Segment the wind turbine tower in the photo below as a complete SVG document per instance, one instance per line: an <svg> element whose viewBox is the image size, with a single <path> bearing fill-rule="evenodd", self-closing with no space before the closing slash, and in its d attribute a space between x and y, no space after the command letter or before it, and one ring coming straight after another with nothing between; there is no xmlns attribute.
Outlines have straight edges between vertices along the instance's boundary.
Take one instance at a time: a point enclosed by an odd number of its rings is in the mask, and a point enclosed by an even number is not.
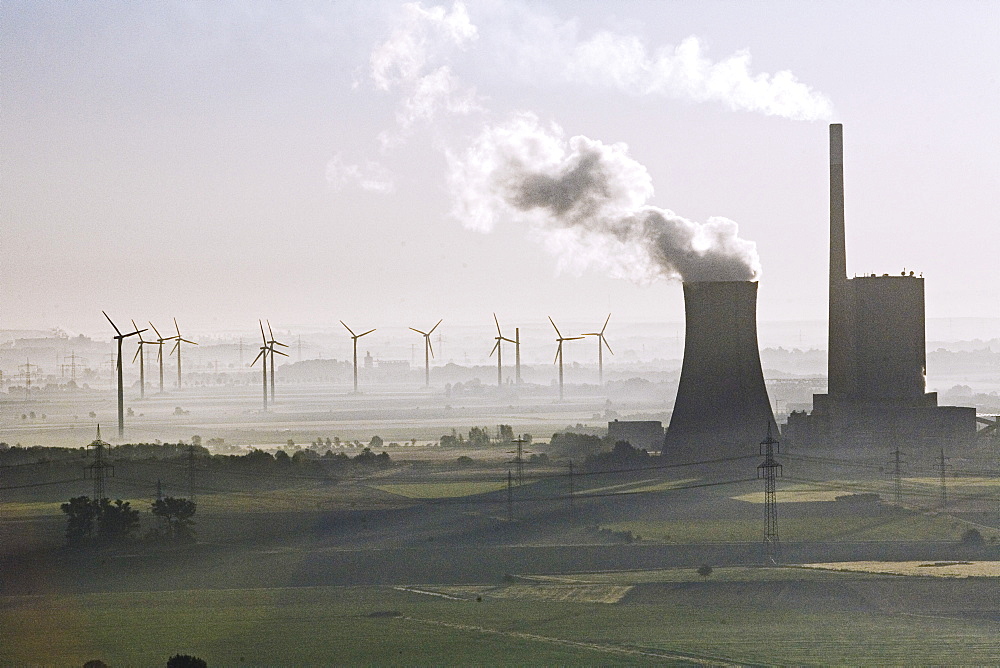
<svg viewBox="0 0 1000 668"><path fill-rule="evenodd" d="M357 348L357 342L359 338L376 331L374 328L361 334L355 334L341 319L341 323L349 332L353 341L353 351L354 393L358 393L358 371Z"/></svg>
<svg viewBox="0 0 1000 668"><path fill-rule="evenodd" d="M133 359L133 364L138 357L140 365L140 399L144 399L145 395L144 362L145 356L143 348L144 344L152 344L152 341L145 341L139 333L138 345L136 354ZM134 330L138 331L138 328L134 320L132 320Z"/></svg>
<svg viewBox="0 0 1000 668"><path fill-rule="evenodd" d="M521 364L520 345L519 328L515 328L515 372L516 384L519 385L522 383L521 376Z"/></svg>
<svg viewBox="0 0 1000 668"><path fill-rule="evenodd" d="M177 386L180 390L182 385L181 366L181 344L184 343L198 345L197 343L182 338L176 319L174 317L175 331L177 332L175 336L169 338L168 340L175 340L175 344L171 352L172 355L175 350L177 354Z"/></svg>
<svg viewBox="0 0 1000 668"><path fill-rule="evenodd" d="M597 337L599 357L599 385L603 387L603 348L606 346L610 353L614 354L604 335L607 326L611 316L610 312L600 332L586 333L582 336L593 336Z"/></svg>
<svg viewBox="0 0 1000 668"><path fill-rule="evenodd" d="M273 334L269 321L267 321L270 339L265 339L265 343L269 349L271 370L271 379L270 383L271 399L272 405L275 400L275 376L276 378L274 357L275 353L288 357L286 353L276 350L275 345L284 347L288 347L287 344L282 343L275 340Z"/></svg>
<svg viewBox="0 0 1000 668"><path fill-rule="evenodd" d="M157 337L157 341L148 343L157 345L158 349L157 358L158 358L159 374L159 393L164 394L164 380L163 357L162 352L164 343L170 339L162 337L153 324L149 321L150 325Z"/></svg>
<svg viewBox="0 0 1000 668"><path fill-rule="evenodd" d="M124 339L134 335L140 335L143 330L136 330L126 334L122 334L121 332L106 313L102 312L117 333L113 338L117 341L117 361L116 365L117 369L118 392L117 396L118 402L118 434L119 440L124 439L124 408L123 385L122 352L122 343Z"/></svg>
<svg viewBox="0 0 1000 668"><path fill-rule="evenodd" d="M263 340L263 344L260 348L260 351L253 361L250 366L254 366L258 359L262 358L263 388L263 411L267 412L268 400L267 361L267 356L269 349L266 338L263 333L263 328L261 324L261 331Z"/></svg>
<svg viewBox="0 0 1000 668"><path fill-rule="evenodd" d="M425 387L429 387L429 359L434 356L430 336L441 323L443 319L437 322L427 333L411 327L409 329L422 335L425 341Z"/></svg>
<svg viewBox="0 0 1000 668"><path fill-rule="evenodd" d="M515 341L505 337L502 334L496 314L494 313L494 317L498 334L495 338L496 342L490 354L491 357L494 351L497 353L498 367L498 387L502 387L502 342L516 343Z"/></svg>
<svg viewBox="0 0 1000 668"><path fill-rule="evenodd" d="M558 345L554 363L557 362L559 366L559 397L562 401L564 397L564 380L563 357L563 343L566 341L583 339L583 336L573 337L563 337L551 317L549 316L550 323L552 324L557 334L557 340Z"/></svg>

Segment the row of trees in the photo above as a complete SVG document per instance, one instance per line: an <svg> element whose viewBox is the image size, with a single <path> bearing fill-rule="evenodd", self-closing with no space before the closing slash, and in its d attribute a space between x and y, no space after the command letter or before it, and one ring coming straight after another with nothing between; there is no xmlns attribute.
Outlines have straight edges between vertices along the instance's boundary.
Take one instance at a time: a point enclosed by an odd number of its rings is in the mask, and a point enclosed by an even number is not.
<svg viewBox="0 0 1000 668"><path fill-rule="evenodd" d="M512 443L515 439L514 431L511 425L500 424L497 429L495 436L491 436L487 428L474 427L470 428L467 438L453 428L451 434L441 436L440 441L441 446L460 446L485 447L492 444L505 445ZM525 434L521 436L529 445L532 440L531 434Z"/></svg>
<svg viewBox="0 0 1000 668"><path fill-rule="evenodd" d="M93 499L88 496L78 496L61 505L61 510L67 517L66 537L69 544L77 546L90 543L119 543L134 539L140 527L140 511L131 507L130 502L117 499L113 502L106 498ZM157 518L159 525L147 533L147 538L183 542L194 540L193 517L196 511L195 501L183 498L166 497L152 502L151 514Z"/></svg>

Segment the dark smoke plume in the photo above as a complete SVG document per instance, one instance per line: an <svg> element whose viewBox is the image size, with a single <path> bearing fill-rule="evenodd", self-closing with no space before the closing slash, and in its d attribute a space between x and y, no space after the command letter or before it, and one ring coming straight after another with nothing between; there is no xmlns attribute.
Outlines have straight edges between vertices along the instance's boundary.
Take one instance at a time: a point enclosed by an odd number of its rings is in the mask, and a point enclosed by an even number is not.
<svg viewBox="0 0 1000 668"><path fill-rule="evenodd" d="M661 278L678 278L685 281L720 281L755 280L761 273L755 243L738 238L736 222L718 216L703 223L692 222L667 210L645 204L654 193L647 169L628 156L625 144L608 145L579 135L566 141L558 127L543 128L535 115L523 114L504 124L486 128L463 156L450 155L450 182L454 197L453 215L470 228L488 232L502 218L524 219L534 232L559 258L561 268L580 270L588 266L602 267L613 275L645 283Z"/></svg>

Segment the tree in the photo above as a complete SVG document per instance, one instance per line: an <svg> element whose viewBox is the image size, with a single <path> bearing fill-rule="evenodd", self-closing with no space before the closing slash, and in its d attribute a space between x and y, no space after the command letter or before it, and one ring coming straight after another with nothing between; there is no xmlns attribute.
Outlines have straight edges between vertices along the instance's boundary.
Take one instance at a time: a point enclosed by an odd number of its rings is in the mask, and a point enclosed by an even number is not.
<svg viewBox="0 0 1000 668"><path fill-rule="evenodd" d="M713 572L713 568L708 565L702 565L697 569L697 573L704 578L708 578Z"/></svg>
<svg viewBox="0 0 1000 668"><path fill-rule="evenodd" d="M119 499L112 503L105 498L100 500L98 520L98 537L108 541L121 541L129 539L139 527L139 511L130 507L130 502Z"/></svg>
<svg viewBox="0 0 1000 668"><path fill-rule="evenodd" d="M484 447L490 445L490 438L485 428L474 427L470 428L468 438L470 445L477 447Z"/></svg>
<svg viewBox="0 0 1000 668"><path fill-rule="evenodd" d="M196 511L196 503L190 499L170 497L165 497L154 502L151 508L153 515L161 518L166 521L169 537L174 541L193 541L193 526L194 522L192 518Z"/></svg>
<svg viewBox="0 0 1000 668"><path fill-rule="evenodd" d="M963 532L960 540L963 545L974 546L980 546L984 544L984 540L980 531L975 528L969 528Z"/></svg>
<svg viewBox="0 0 1000 668"><path fill-rule="evenodd" d="M370 441L369 446L371 448L379 448L383 447L383 443L384 443L383 439L379 436L375 434Z"/></svg>
<svg viewBox="0 0 1000 668"><path fill-rule="evenodd" d="M207 662L200 658L190 655L175 654L168 659L166 666L169 668L207 668Z"/></svg>
<svg viewBox="0 0 1000 668"><path fill-rule="evenodd" d="M99 504L87 496L78 496L70 499L68 503L63 503L60 510L67 515L67 524L66 533L67 541L71 544L77 544L93 535L94 524L100 510Z"/></svg>

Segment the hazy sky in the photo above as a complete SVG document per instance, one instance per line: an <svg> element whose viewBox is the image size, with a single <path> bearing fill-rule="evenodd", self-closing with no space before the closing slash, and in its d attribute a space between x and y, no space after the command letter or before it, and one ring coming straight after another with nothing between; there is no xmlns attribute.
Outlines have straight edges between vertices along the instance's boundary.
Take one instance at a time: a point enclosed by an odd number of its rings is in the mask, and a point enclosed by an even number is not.
<svg viewBox="0 0 1000 668"><path fill-rule="evenodd" d="M667 256L650 259L646 224L680 254L730 252L760 277L761 320L825 319L827 254L827 123L844 122L849 272L917 270L926 276L928 317L1000 316L998 212L1000 208L1000 4L993 2L482 2L450 3L50 2L1 0L0 7L0 215L3 268L0 328L60 326L72 332L103 332L102 308L121 319L180 319L190 333L252 328L259 316L285 327L332 325L340 318L359 328L488 322L494 310L507 322L558 318L600 322L610 309L618 321L681 320L684 305Z"/></svg>

